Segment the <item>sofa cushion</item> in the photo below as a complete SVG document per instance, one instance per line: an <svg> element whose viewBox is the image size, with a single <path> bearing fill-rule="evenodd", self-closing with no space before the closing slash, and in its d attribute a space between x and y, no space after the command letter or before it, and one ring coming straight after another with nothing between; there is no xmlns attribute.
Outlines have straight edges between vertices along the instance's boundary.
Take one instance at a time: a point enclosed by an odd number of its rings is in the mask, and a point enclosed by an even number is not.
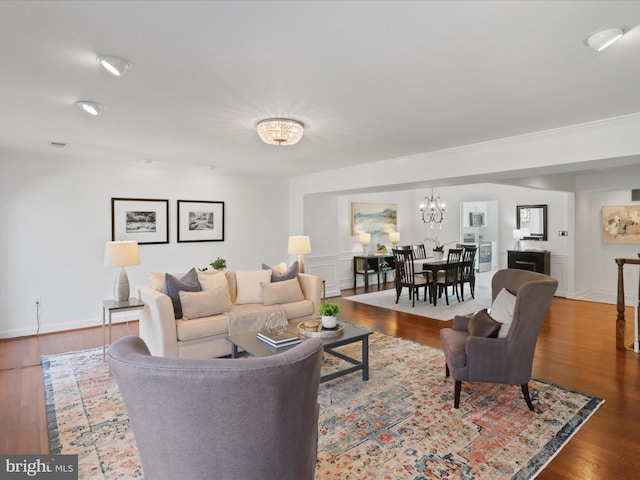
<svg viewBox="0 0 640 480"><path fill-rule="evenodd" d="M297 278L292 278L294 279L267 283L261 282L262 289L263 305L269 305L283 304L305 300Z"/></svg>
<svg viewBox="0 0 640 480"><path fill-rule="evenodd" d="M225 287L228 292L229 287L228 285L227 276L222 272L215 271L215 272L206 271L202 272L198 272L198 280L203 291L212 290L218 287Z"/></svg>
<svg viewBox="0 0 640 480"><path fill-rule="evenodd" d="M496 321L488 314L487 309L482 309L470 318L468 324L468 331L471 336L476 336L490 338L496 338L500 329L502 324Z"/></svg>
<svg viewBox="0 0 640 480"><path fill-rule="evenodd" d="M187 291L194 292L201 291L201 289L195 268L193 268L180 279L170 274L165 274L165 293L171 298L174 309L175 318L177 319L182 318L182 310L179 293L181 291Z"/></svg>
<svg viewBox="0 0 640 480"><path fill-rule="evenodd" d="M280 274L284 273L287 269L286 262L282 262L272 267L268 265L263 263L262 265L262 269L271 270L279 274Z"/></svg>
<svg viewBox="0 0 640 480"><path fill-rule="evenodd" d="M271 282L280 282L292 279L298 277L299 270L299 266L297 260L289 267L282 270L274 268L271 268ZM267 265L263 264L263 269L270 269ZM276 267L279 267L284 264L280 264Z"/></svg>
<svg viewBox="0 0 640 480"><path fill-rule="evenodd" d="M150 288L160 292L165 292L165 272L152 272L150 276L149 283Z"/></svg>
<svg viewBox="0 0 640 480"><path fill-rule="evenodd" d="M236 274L236 284L237 288L236 299L236 304L250 304L254 303L261 304L263 303L261 283L270 283L271 279L271 270L259 270L247 271L239 270L235 272Z"/></svg>
<svg viewBox="0 0 640 480"><path fill-rule="evenodd" d="M498 338L506 338L507 335L512 322L515 309L516 296L512 294L503 288L496 297L493 302L491 307L490 314L493 319L503 324L502 325L498 334Z"/></svg>
<svg viewBox="0 0 640 480"><path fill-rule="evenodd" d="M290 322L303 317L311 316L315 313L314 310L314 304L311 300L304 300L280 305L285 311L288 318Z"/></svg>
<svg viewBox="0 0 640 480"><path fill-rule="evenodd" d="M217 315L188 320L182 319L176 320L176 333L178 341L186 341L209 337L217 335L228 336L228 326L226 314Z"/></svg>
<svg viewBox="0 0 640 480"><path fill-rule="evenodd" d="M228 288L225 284L221 286L199 292L194 292L180 291L179 294L183 315L182 319L193 319L220 314L230 310L231 304L229 297Z"/></svg>

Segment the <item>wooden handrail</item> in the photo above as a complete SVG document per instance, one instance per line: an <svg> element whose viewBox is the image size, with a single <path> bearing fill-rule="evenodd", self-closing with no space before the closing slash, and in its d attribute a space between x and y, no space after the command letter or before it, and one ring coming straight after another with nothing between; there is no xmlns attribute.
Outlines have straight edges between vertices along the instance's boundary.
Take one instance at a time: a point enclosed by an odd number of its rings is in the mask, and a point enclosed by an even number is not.
<svg viewBox="0 0 640 480"><path fill-rule="evenodd" d="M625 299L624 290L623 269L625 264L629 264L640 265L640 252L638 255L639 259L632 259L616 258L615 261L618 266L617 304L616 335L616 348L619 350L625 350L625 332L626 326L625 313ZM638 297L638 308L640 311L640 288L639 286Z"/></svg>

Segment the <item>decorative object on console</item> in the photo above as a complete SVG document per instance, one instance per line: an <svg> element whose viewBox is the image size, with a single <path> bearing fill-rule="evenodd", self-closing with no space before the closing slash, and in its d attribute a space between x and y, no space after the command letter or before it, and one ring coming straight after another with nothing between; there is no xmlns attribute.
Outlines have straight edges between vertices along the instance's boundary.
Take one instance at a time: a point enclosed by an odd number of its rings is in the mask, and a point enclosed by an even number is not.
<svg viewBox="0 0 640 480"><path fill-rule="evenodd" d="M111 198L111 205L112 241L119 240L132 240L140 244L156 244L169 243L168 222L168 200L158 199Z"/></svg>
<svg viewBox="0 0 640 480"><path fill-rule="evenodd" d="M526 237L529 236L530 233L528 228L522 228L520 229L514 229L513 231L514 245L514 250L516 251L520 251L521 249L521 240Z"/></svg>
<svg viewBox="0 0 640 480"><path fill-rule="evenodd" d="M359 233L359 240L363 247L363 255L367 256L367 248L365 248L369 245L371 238L371 234L366 232L363 232Z"/></svg>
<svg viewBox="0 0 640 480"><path fill-rule="evenodd" d="M352 235L356 235L360 232L368 232L375 235L381 235L397 230L397 204L364 203L352 202Z"/></svg>
<svg viewBox="0 0 640 480"><path fill-rule="evenodd" d="M220 201L205 201L177 200L177 240L179 243L188 242L201 242L224 241L224 202Z"/></svg>
<svg viewBox="0 0 640 480"><path fill-rule="evenodd" d="M304 132L304 125L300 122L295 120L282 118L271 118L259 121L256 127L260 138L264 142L270 145L275 145L279 146L286 145L294 145L301 139Z"/></svg>
<svg viewBox="0 0 640 480"><path fill-rule="evenodd" d="M115 301L126 301L129 299L130 287L127 275L124 266L140 265L140 259L138 245L136 241L116 241L112 242L106 242L105 247L104 266L115 266L120 267L114 284L114 297Z"/></svg>
<svg viewBox="0 0 640 480"><path fill-rule="evenodd" d="M445 203L441 201L440 197L434 197L433 188L431 190L431 197L424 197L424 203L420 205L421 218L424 223L429 223L432 229L434 224L440 224L440 229L445 218Z"/></svg>
<svg viewBox="0 0 640 480"><path fill-rule="evenodd" d="M400 240L400 233L396 231L394 232L390 232L389 235L389 239L394 247L397 245Z"/></svg>
<svg viewBox="0 0 640 480"><path fill-rule="evenodd" d="M337 326L337 320L336 316L339 312L340 308L340 304L325 301L321 305L319 309L319 314L321 315L321 319L323 328L332 329Z"/></svg>
<svg viewBox="0 0 640 480"><path fill-rule="evenodd" d="M311 253L311 245L309 236L290 236L288 242L288 254L297 255L297 260L299 271L300 273L304 273L304 266L303 255Z"/></svg>
<svg viewBox="0 0 640 480"><path fill-rule="evenodd" d="M380 243L376 243L376 252L382 254L387 253L387 249L385 245Z"/></svg>

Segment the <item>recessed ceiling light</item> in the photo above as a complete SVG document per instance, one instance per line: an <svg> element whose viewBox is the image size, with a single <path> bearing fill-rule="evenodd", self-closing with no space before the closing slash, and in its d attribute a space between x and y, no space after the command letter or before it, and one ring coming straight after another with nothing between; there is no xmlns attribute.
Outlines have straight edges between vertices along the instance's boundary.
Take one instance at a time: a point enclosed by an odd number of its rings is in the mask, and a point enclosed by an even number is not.
<svg viewBox="0 0 640 480"><path fill-rule="evenodd" d="M621 27L613 27L597 31L588 36L583 42L587 46L599 52L610 46L618 40L628 31L628 27L623 26Z"/></svg>
<svg viewBox="0 0 640 480"><path fill-rule="evenodd" d="M77 104L79 106L86 112L94 116L96 116L100 113L103 108L103 105L99 103L91 101L78 101Z"/></svg>
<svg viewBox="0 0 640 480"><path fill-rule="evenodd" d="M98 57L98 61L105 69L111 73L116 76L120 76L124 74L128 69L132 68L133 64L129 61L120 57L107 55Z"/></svg>

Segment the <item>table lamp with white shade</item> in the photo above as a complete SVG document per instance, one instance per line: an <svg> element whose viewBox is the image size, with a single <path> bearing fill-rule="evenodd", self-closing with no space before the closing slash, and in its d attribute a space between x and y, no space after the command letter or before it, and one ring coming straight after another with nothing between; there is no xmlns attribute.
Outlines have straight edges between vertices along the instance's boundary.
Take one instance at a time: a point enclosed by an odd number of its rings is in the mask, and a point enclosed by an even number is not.
<svg viewBox="0 0 640 480"><path fill-rule="evenodd" d="M399 243L400 239L400 233L398 232L390 232L389 235L389 239L394 247Z"/></svg>
<svg viewBox="0 0 640 480"><path fill-rule="evenodd" d="M366 248L369 244L371 240L371 233L361 232L359 234L359 240L363 247L363 253L366 257L367 253L367 248Z"/></svg>
<svg viewBox="0 0 640 480"><path fill-rule="evenodd" d="M114 299L118 302L129 300L130 288L128 278L126 273L123 267L140 264L140 259L138 245L137 241L112 241L105 244L104 266L115 266L120 267L114 285Z"/></svg>
<svg viewBox="0 0 640 480"><path fill-rule="evenodd" d="M290 236L288 240L288 253L292 255L297 255L297 259L300 273L304 273L304 266L303 255L311 253L310 236Z"/></svg>

